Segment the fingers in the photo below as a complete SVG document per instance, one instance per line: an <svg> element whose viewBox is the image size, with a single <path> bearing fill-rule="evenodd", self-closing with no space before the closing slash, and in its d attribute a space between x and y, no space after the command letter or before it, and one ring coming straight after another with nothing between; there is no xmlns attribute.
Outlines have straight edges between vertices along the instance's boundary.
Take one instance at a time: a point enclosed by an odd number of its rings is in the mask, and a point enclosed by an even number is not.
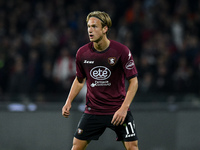
<svg viewBox="0 0 200 150"><path fill-rule="evenodd" d="M66 118L68 118L70 114L70 113L69 109L63 107L62 111L62 115Z"/></svg>
<svg viewBox="0 0 200 150"><path fill-rule="evenodd" d="M70 114L70 112L68 111L64 111L62 115L66 118L68 118Z"/></svg>
<svg viewBox="0 0 200 150"><path fill-rule="evenodd" d="M116 126L121 125L122 125L125 119L125 117L121 116L114 115L112 120L111 123Z"/></svg>

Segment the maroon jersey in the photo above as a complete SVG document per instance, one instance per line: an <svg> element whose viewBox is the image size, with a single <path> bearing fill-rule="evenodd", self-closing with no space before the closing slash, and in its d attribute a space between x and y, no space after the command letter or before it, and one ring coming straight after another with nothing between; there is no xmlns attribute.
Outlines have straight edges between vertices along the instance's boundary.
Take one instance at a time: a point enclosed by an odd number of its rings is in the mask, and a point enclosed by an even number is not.
<svg viewBox="0 0 200 150"><path fill-rule="evenodd" d="M95 50L92 42L85 45L79 49L76 55L76 73L77 77L82 78L86 78L87 87L86 102L86 106L85 113L99 115L110 115L115 113L119 109L123 102L125 98L126 93L125 88L125 78L130 79L137 76L137 72L132 55L129 49L124 45L110 39L110 46L105 50L101 52Z"/></svg>

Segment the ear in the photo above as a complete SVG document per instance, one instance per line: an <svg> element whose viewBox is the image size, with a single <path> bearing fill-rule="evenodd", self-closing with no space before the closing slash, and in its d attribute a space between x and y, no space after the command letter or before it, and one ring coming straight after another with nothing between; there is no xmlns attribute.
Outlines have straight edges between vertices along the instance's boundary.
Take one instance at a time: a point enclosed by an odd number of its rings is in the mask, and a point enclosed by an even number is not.
<svg viewBox="0 0 200 150"><path fill-rule="evenodd" d="M103 33L106 33L108 31L108 27L106 26L104 26L103 29Z"/></svg>

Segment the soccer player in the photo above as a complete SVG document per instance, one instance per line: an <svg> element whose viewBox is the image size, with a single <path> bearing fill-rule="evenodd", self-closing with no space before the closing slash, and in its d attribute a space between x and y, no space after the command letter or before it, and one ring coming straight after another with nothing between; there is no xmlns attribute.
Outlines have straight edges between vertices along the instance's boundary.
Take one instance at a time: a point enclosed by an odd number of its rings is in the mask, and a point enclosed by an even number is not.
<svg viewBox="0 0 200 150"><path fill-rule="evenodd" d="M71 103L80 91L86 81L87 86L86 103L85 110L81 118L74 136L72 150L85 150L91 140L98 140L106 128L110 128L116 133L118 141L122 141L127 150L138 150L138 141L136 133L134 120L130 111L129 107L136 93L138 86L137 72L131 52L126 46L107 38L108 31L112 24L112 21L107 13L99 11L95 11L88 14L86 21L90 41L91 42L78 49L76 56L76 77L73 83L65 104L62 109L62 115L67 118L69 117L70 113ZM125 77L129 82L127 93L125 89Z"/></svg>

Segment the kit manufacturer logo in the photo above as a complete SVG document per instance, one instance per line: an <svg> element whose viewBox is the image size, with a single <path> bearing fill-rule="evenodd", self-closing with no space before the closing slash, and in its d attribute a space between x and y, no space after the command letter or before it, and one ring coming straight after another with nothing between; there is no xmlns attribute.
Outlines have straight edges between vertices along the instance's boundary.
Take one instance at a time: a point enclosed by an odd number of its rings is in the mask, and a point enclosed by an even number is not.
<svg viewBox="0 0 200 150"><path fill-rule="evenodd" d="M87 64L94 64L94 61L84 60L84 63Z"/></svg>

